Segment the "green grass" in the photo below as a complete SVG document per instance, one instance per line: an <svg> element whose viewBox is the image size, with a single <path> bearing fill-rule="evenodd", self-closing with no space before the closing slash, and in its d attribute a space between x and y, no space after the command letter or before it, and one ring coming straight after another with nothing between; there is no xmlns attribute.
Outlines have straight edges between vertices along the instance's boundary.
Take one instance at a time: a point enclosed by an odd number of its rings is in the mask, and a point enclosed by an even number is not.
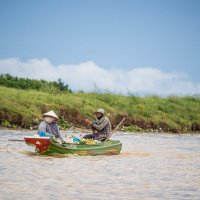
<svg viewBox="0 0 200 200"><path fill-rule="evenodd" d="M103 94L91 93L71 93L51 94L43 92L31 90L21 90L10 88L0 87L0 124L3 126L9 126L8 121L12 127L16 127L28 128L37 124L41 118L42 113L53 109L60 117L63 116L66 121L67 125L71 124L77 127L84 127L84 119L87 118L93 119L93 112L98 108L104 108L109 116L110 119L114 127L124 117L126 117L125 126L139 127L138 130L155 130L171 132L189 132L193 130L199 131L200 125L200 99L189 97L179 97L173 96L166 98L160 98L155 96L143 97L139 97L131 95L127 96L107 93Z"/></svg>

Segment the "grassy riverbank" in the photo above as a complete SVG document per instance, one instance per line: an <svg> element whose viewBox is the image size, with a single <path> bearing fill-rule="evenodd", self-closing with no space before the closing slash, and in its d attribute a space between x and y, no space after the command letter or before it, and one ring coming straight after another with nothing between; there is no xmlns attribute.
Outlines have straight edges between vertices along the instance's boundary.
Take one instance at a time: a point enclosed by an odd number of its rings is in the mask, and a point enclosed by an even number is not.
<svg viewBox="0 0 200 200"><path fill-rule="evenodd" d="M52 94L34 90L20 90L12 88L0 87L0 123L2 127L10 127L14 128L18 127L25 128L29 128L39 123L42 113L53 109L62 119L60 122L62 127L65 128L72 126L79 127L85 127L84 121L85 117L93 119L93 111L97 108L101 107L106 110L114 127L124 117L128 118L124 123L126 131L150 131L181 132L200 131L200 99L189 97L171 97L165 98L153 97L148 97L126 96L110 94L82 93L68 93Z"/></svg>

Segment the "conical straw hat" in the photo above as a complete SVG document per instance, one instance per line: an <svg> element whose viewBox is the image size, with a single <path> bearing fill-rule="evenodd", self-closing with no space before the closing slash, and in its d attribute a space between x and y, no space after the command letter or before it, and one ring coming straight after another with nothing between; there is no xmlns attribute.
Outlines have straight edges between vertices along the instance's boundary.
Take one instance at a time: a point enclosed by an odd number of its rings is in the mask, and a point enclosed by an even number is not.
<svg viewBox="0 0 200 200"><path fill-rule="evenodd" d="M43 116L47 116L57 118L55 119L60 119L58 117L53 110L52 110L48 112L43 114Z"/></svg>

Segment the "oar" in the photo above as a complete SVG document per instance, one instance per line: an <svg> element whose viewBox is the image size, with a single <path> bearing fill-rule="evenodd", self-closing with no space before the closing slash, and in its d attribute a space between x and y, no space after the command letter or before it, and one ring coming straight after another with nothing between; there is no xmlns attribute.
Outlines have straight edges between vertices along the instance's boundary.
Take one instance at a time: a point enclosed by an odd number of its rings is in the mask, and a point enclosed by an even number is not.
<svg viewBox="0 0 200 200"><path fill-rule="evenodd" d="M14 141L21 142L25 142L25 140L19 139L8 139L8 141Z"/></svg>
<svg viewBox="0 0 200 200"><path fill-rule="evenodd" d="M113 131L112 131L110 135L105 141L107 141L113 134L122 124L126 118L123 118Z"/></svg>

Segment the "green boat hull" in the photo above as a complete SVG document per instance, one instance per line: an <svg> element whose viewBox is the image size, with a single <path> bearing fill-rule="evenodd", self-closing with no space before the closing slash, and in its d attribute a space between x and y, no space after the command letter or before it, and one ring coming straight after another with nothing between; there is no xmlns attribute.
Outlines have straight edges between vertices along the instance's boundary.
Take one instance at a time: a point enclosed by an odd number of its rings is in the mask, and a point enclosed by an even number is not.
<svg viewBox="0 0 200 200"><path fill-rule="evenodd" d="M108 140L110 141L101 142L97 144L67 144L61 145L57 143L52 142L49 147L47 151L43 152L42 154L46 155L59 154L69 154L86 155L90 155L94 156L99 155L116 155L120 153L122 146L122 145L121 141L115 140Z"/></svg>

